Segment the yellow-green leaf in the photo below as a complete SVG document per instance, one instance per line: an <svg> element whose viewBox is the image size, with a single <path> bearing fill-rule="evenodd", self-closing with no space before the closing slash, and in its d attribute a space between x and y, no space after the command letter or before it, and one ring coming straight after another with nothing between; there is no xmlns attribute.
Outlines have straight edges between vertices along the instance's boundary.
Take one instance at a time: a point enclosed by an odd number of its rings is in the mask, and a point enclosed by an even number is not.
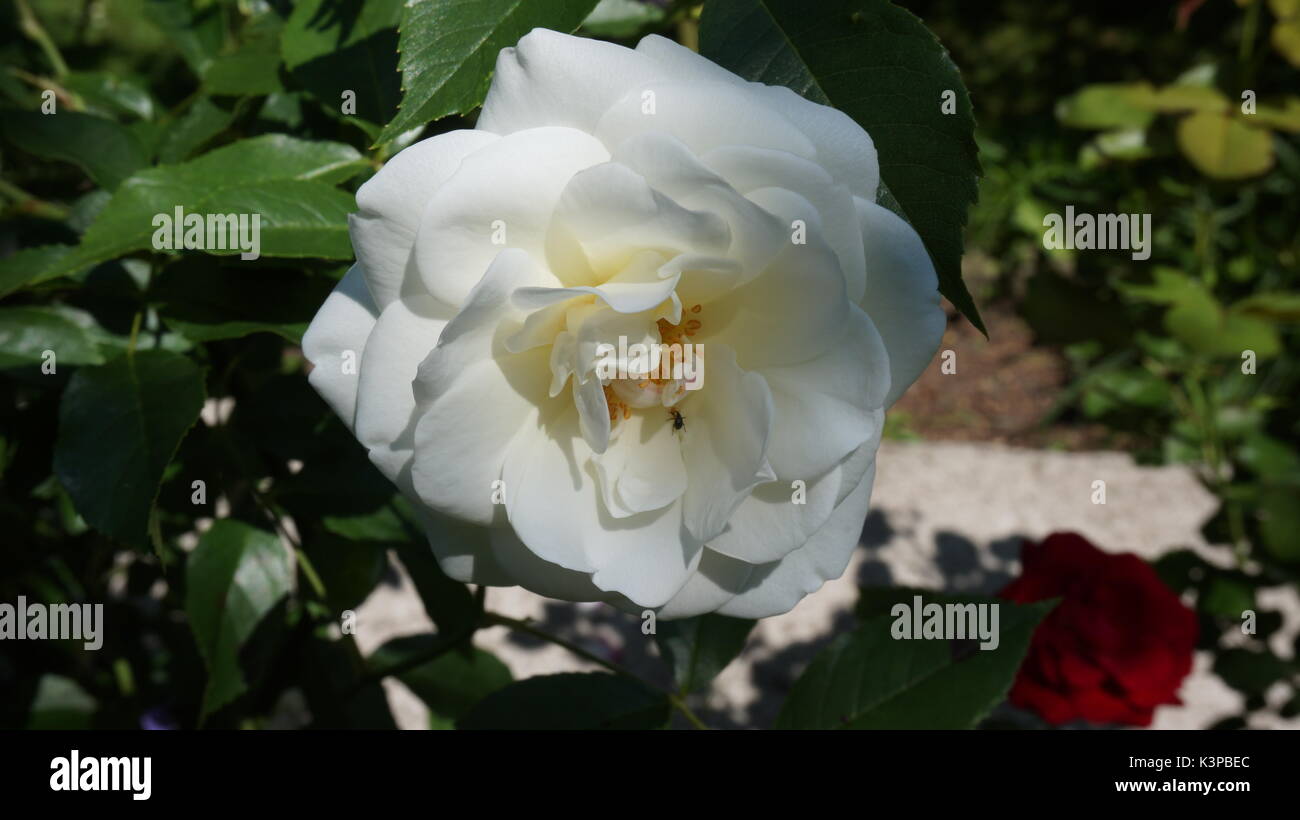
<svg viewBox="0 0 1300 820"><path fill-rule="evenodd" d="M1267 171L1273 164L1272 135L1265 131L1249 128L1239 119L1212 112L1202 111L1188 116L1180 121L1177 131L1177 141L1184 155L1201 173L1216 179L1241 179L1259 175Z"/></svg>

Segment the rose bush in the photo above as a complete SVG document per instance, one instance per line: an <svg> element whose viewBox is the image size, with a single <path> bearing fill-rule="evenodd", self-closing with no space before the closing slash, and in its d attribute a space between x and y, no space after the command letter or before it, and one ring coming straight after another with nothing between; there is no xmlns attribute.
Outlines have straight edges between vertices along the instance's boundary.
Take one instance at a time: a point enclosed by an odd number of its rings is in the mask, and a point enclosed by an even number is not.
<svg viewBox="0 0 1300 820"><path fill-rule="evenodd" d="M521 585L546 596L656 609L663 618L710 612L753 618L784 612L845 568L865 517L885 411L931 360L945 324L933 266L916 232L876 201L880 170L871 137L847 116L782 88L749 83L671 41L651 35L633 49L538 29L501 53L476 129L447 132L406 148L359 190L350 229L357 262L324 304L302 341L313 385L350 427L377 466L419 507L440 565L453 579L487 585ZM597 369L604 351L626 345L696 344L701 351L698 373L648 372L646 360L625 356L623 379Z"/></svg>
<svg viewBox="0 0 1300 820"><path fill-rule="evenodd" d="M1197 636L1197 618L1142 560L1131 554L1107 554L1076 534L1056 533L1037 544L1026 542L1022 554L1023 573L999 594L1003 599L1026 604L1060 596L1061 602L1036 629L1028 653L1010 693L1011 703L1032 711L1054 726L1077 720L1144 726L1150 725L1156 705L1178 703L1177 690L1190 670Z"/></svg>

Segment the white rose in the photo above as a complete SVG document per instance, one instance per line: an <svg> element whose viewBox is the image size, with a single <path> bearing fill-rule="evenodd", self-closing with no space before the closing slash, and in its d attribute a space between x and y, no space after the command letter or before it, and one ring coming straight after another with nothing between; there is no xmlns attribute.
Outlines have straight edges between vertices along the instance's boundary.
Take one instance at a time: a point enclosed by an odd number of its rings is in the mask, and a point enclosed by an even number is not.
<svg viewBox="0 0 1300 820"><path fill-rule="evenodd" d="M442 569L460 582L521 586L560 600L602 600L630 610L656 609L662 618L712 613L753 618L782 613L845 569L866 515L885 410L919 374L937 349L944 322L933 267L915 231L875 202L880 172L872 140L850 117L781 88L749 83L668 39L647 36L635 50L538 29L501 54L476 129L441 134L403 150L359 190L350 230L358 261L322 307L303 340L312 384L350 426L375 463L421 510ZM702 345L696 370L641 378L647 361L635 360L626 378L600 378L598 366L622 341Z"/></svg>

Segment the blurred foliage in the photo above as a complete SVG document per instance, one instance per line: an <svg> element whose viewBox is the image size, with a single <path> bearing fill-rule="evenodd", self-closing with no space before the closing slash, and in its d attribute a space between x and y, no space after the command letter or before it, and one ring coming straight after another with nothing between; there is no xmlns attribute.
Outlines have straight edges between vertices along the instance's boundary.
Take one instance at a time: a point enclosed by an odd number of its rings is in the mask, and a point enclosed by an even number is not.
<svg viewBox="0 0 1300 820"><path fill-rule="evenodd" d="M1300 559L1300 416L1293 400L1300 388L1300 104L1299 3L1288 0L1076 4L1011 0L974 4L945 0L906 2L936 31L961 66L977 111L986 176L967 236L967 254L991 258L998 273L976 293L977 300L1007 300L1029 321L1039 341L1064 350L1074 375L1047 423L1100 422L1139 447L1135 455L1147 463L1188 463L1222 504L1204 531L1208 541L1233 546L1235 568L1215 568L1183 552L1166 562L1171 585L1198 597L1204 648L1220 651L1216 669L1246 696L1248 710L1262 706L1260 679L1297 682L1297 666L1281 660L1268 640L1281 622L1277 612L1257 608L1255 589L1296 584ZM1128 250L1045 249L1044 216L1078 212L1151 214L1153 233L1151 258L1137 261ZM1255 634L1242 636L1245 610L1258 614Z"/></svg>

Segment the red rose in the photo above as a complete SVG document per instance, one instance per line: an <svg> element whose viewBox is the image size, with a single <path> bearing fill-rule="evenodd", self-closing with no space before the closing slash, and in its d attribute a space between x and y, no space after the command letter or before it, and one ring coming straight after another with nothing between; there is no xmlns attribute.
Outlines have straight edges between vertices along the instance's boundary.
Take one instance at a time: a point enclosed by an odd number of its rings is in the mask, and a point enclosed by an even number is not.
<svg viewBox="0 0 1300 820"><path fill-rule="evenodd" d="M1152 568L1133 554L1107 554L1077 534L1055 533L1036 545L1027 541L1022 552L1022 575L1001 591L1000 597L1021 604L1052 598L1063 599L1036 629L1027 655L1009 695L1012 704L1033 711L1055 726L1079 719L1094 722L1149 726L1156 705L1180 702L1175 693L1190 670L1198 630L1195 616L1158 577Z"/></svg>

